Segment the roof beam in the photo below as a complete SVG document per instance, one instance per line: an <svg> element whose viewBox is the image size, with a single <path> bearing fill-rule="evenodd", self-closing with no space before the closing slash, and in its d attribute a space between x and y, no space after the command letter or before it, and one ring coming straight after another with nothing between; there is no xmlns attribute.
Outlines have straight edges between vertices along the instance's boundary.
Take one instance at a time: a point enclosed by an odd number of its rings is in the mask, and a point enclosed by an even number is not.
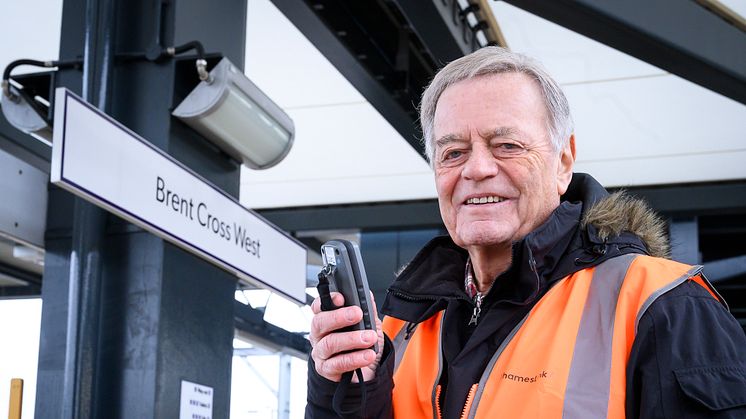
<svg viewBox="0 0 746 419"><path fill-rule="evenodd" d="M474 34L467 28L468 24L465 20L465 15L460 13L460 8L457 1L445 2L441 0L393 0L407 18L408 22L418 35L424 46L430 50L438 62L439 67L447 63L471 52L478 47ZM474 13L480 13L479 7ZM487 12L491 17L491 12L488 8Z"/></svg>
<svg viewBox="0 0 746 419"><path fill-rule="evenodd" d="M21 286L10 286L0 287L0 300L16 299L37 298L41 297L41 285L31 284L33 285Z"/></svg>
<svg viewBox="0 0 746 419"><path fill-rule="evenodd" d="M287 231L329 230L350 229L373 230L418 228L442 228L443 224L440 215L437 200L427 200L395 202L317 207L306 207L262 210L258 211L262 216Z"/></svg>
<svg viewBox="0 0 746 419"><path fill-rule="evenodd" d="M670 72L737 101L746 104L746 33L696 2L675 0L628 0L624 1L602 0L506 0L507 2Z"/></svg>
<svg viewBox="0 0 746 419"><path fill-rule="evenodd" d="M488 43L497 44L504 43L501 33L484 0L463 9L457 0L373 0L359 1L337 0L272 0L273 4L290 20L420 155L424 156L424 147L420 141L417 106L422 92L440 67Z"/></svg>
<svg viewBox="0 0 746 419"><path fill-rule="evenodd" d="M714 283L726 280L746 274L746 255L709 262L705 264L704 271L710 281Z"/></svg>
<svg viewBox="0 0 746 419"><path fill-rule="evenodd" d="M315 9L305 1L289 0L272 0L272 2L310 41L399 133L417 152L424 156L424 147L420 144L418 131L412 113L414 108L406 109L395 99L390 91L366 69L361 60L367 57L363 54L354 54L338 37L347 31L335 30L327 26L318 13L320 9Z"/></svg>
<svg viewBox="0 0 746 419"><path fill-rule="evenodd" d="M746 212L746 182L739 181L731 183L713 183L678 185L670 185L659 187L645 187L627 188L627 191L633 195L643 198L658 212L670 214L695 214L699 215L733 213L741 213Z"/></svg>

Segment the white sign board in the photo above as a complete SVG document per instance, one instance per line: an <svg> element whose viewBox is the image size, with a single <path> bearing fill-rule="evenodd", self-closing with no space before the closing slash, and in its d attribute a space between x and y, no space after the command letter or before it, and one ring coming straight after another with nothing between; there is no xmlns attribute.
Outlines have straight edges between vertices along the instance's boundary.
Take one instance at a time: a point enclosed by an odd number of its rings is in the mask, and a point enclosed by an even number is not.
<svg viewBox="0 0 746 419"><path fill-rule="evenodd" d="M179 419L212 419L213 407L213 388L183 380L181 382Z"/></svg>
<svg viewBox="0 0 746 419"><path fill-rule="evenodd" d="M66 89L59 87L56 91L51 181L56 184L195 254L208 260L252 284L274 290L300 303L305 304L306 264L306 250L300 243L259 216L185 166Z"/></svg>

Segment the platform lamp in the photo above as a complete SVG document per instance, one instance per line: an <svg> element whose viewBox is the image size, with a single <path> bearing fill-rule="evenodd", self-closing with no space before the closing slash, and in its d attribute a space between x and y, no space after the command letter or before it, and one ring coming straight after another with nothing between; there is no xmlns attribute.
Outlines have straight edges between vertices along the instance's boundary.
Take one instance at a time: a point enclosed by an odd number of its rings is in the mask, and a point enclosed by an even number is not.
<svg viewBox="0 0 746 419"><path fill-rule="evenodd" d="M172 114L201 134L229 155L252 169L265 169L276 165L288 154L294 139L294 124L288 115L253 83L245 76L241 70L230 62L227 58L223 58L207 75L200 73L202 80L174 110Z"/></svg>
<svg viewBox="0 0 746 419"><path fill-rule="evenodd" d="M156 62L172 58L191 50L197 50L196 64L197 72L201 81L173 111L173 115L198 132L230 156L253 169L264 169L277 165L288 153L293 143L295 130L293 122L287 114L244 75L240 69L224 57L208 74L204 49L199 41L192 41L182 45L141 53L117 55L117 59L128 61L144 60ZM28 91L25 87L11 79L11 70L21 65L61 69L82 66L82 60L62 61L44 61L21 59L10 63L3 73L1 106L6 119L16 128L50 145L52 138L52 121L47 118L49 105L46 100Z"/></svg>
<svg viewBox="0 0 746 419"><path fill-rule="evenodd" d="M5 117L9 123L17 129L41 141L47 145L51 145L52 137L52 123L48 118L50 102L46 98L36 94L33 88L20 84L11 78L11 71L20 66L33 66L54 69L63 69L76 67L82 64L82 60L62 61L42 61L27 59L19 59L8 64L3 73L0 98L0 106ZM45 90L48 94L48 86Z"/></svg>
<svg viewBox="0 0 746 419"><path fill-rule="evenodd" d="M9 85L8 94L2 94L0 100L0 104L3 114L9 123L17 129L30 135L48 145L51 145L52 135L52 130L48 120L44 118L39 110L35 109L36 99L32 98L22 98L26 93L22 86L17 86Z"/></svg>

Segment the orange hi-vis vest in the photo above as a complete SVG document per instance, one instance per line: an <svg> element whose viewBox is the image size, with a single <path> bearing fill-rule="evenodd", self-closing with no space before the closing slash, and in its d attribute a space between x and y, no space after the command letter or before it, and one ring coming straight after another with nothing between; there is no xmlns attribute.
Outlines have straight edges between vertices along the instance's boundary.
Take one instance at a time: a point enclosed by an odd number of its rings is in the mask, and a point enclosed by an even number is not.
<svg viewBox="0 0 746 419"><path fill-rule="evenodd" d="M595 267L582 270L558 281L540 300L506 338L489 362L479 382L470 389L461 418L625 418L626 367L640 318L656 299L678 285L688 280L696 281L718 300L723 301L702 275L700 266L690 266L659 258L630 254L610 259ZM395 350L395 365L393 399L394 416L398 418L440 418L439 381L443 366L441 343L443 331L441 325L443 311L421 323L414 325L388 316L383 323L384 332L392 339Z"/></svg>

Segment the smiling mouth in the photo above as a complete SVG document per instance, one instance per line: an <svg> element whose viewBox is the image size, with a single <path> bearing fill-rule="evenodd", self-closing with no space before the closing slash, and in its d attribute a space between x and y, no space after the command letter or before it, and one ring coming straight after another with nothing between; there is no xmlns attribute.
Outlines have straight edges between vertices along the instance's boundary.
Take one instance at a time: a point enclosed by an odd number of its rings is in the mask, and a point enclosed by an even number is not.
<svg viewBox="0 0 746 419"><path fill-rule="evenodd" d="M486 196L484 197L479 197L469 198L466 202L467 205L478 205L492 203L497 203L502 202L507 199L502 197L496 196Z"/></svg>

